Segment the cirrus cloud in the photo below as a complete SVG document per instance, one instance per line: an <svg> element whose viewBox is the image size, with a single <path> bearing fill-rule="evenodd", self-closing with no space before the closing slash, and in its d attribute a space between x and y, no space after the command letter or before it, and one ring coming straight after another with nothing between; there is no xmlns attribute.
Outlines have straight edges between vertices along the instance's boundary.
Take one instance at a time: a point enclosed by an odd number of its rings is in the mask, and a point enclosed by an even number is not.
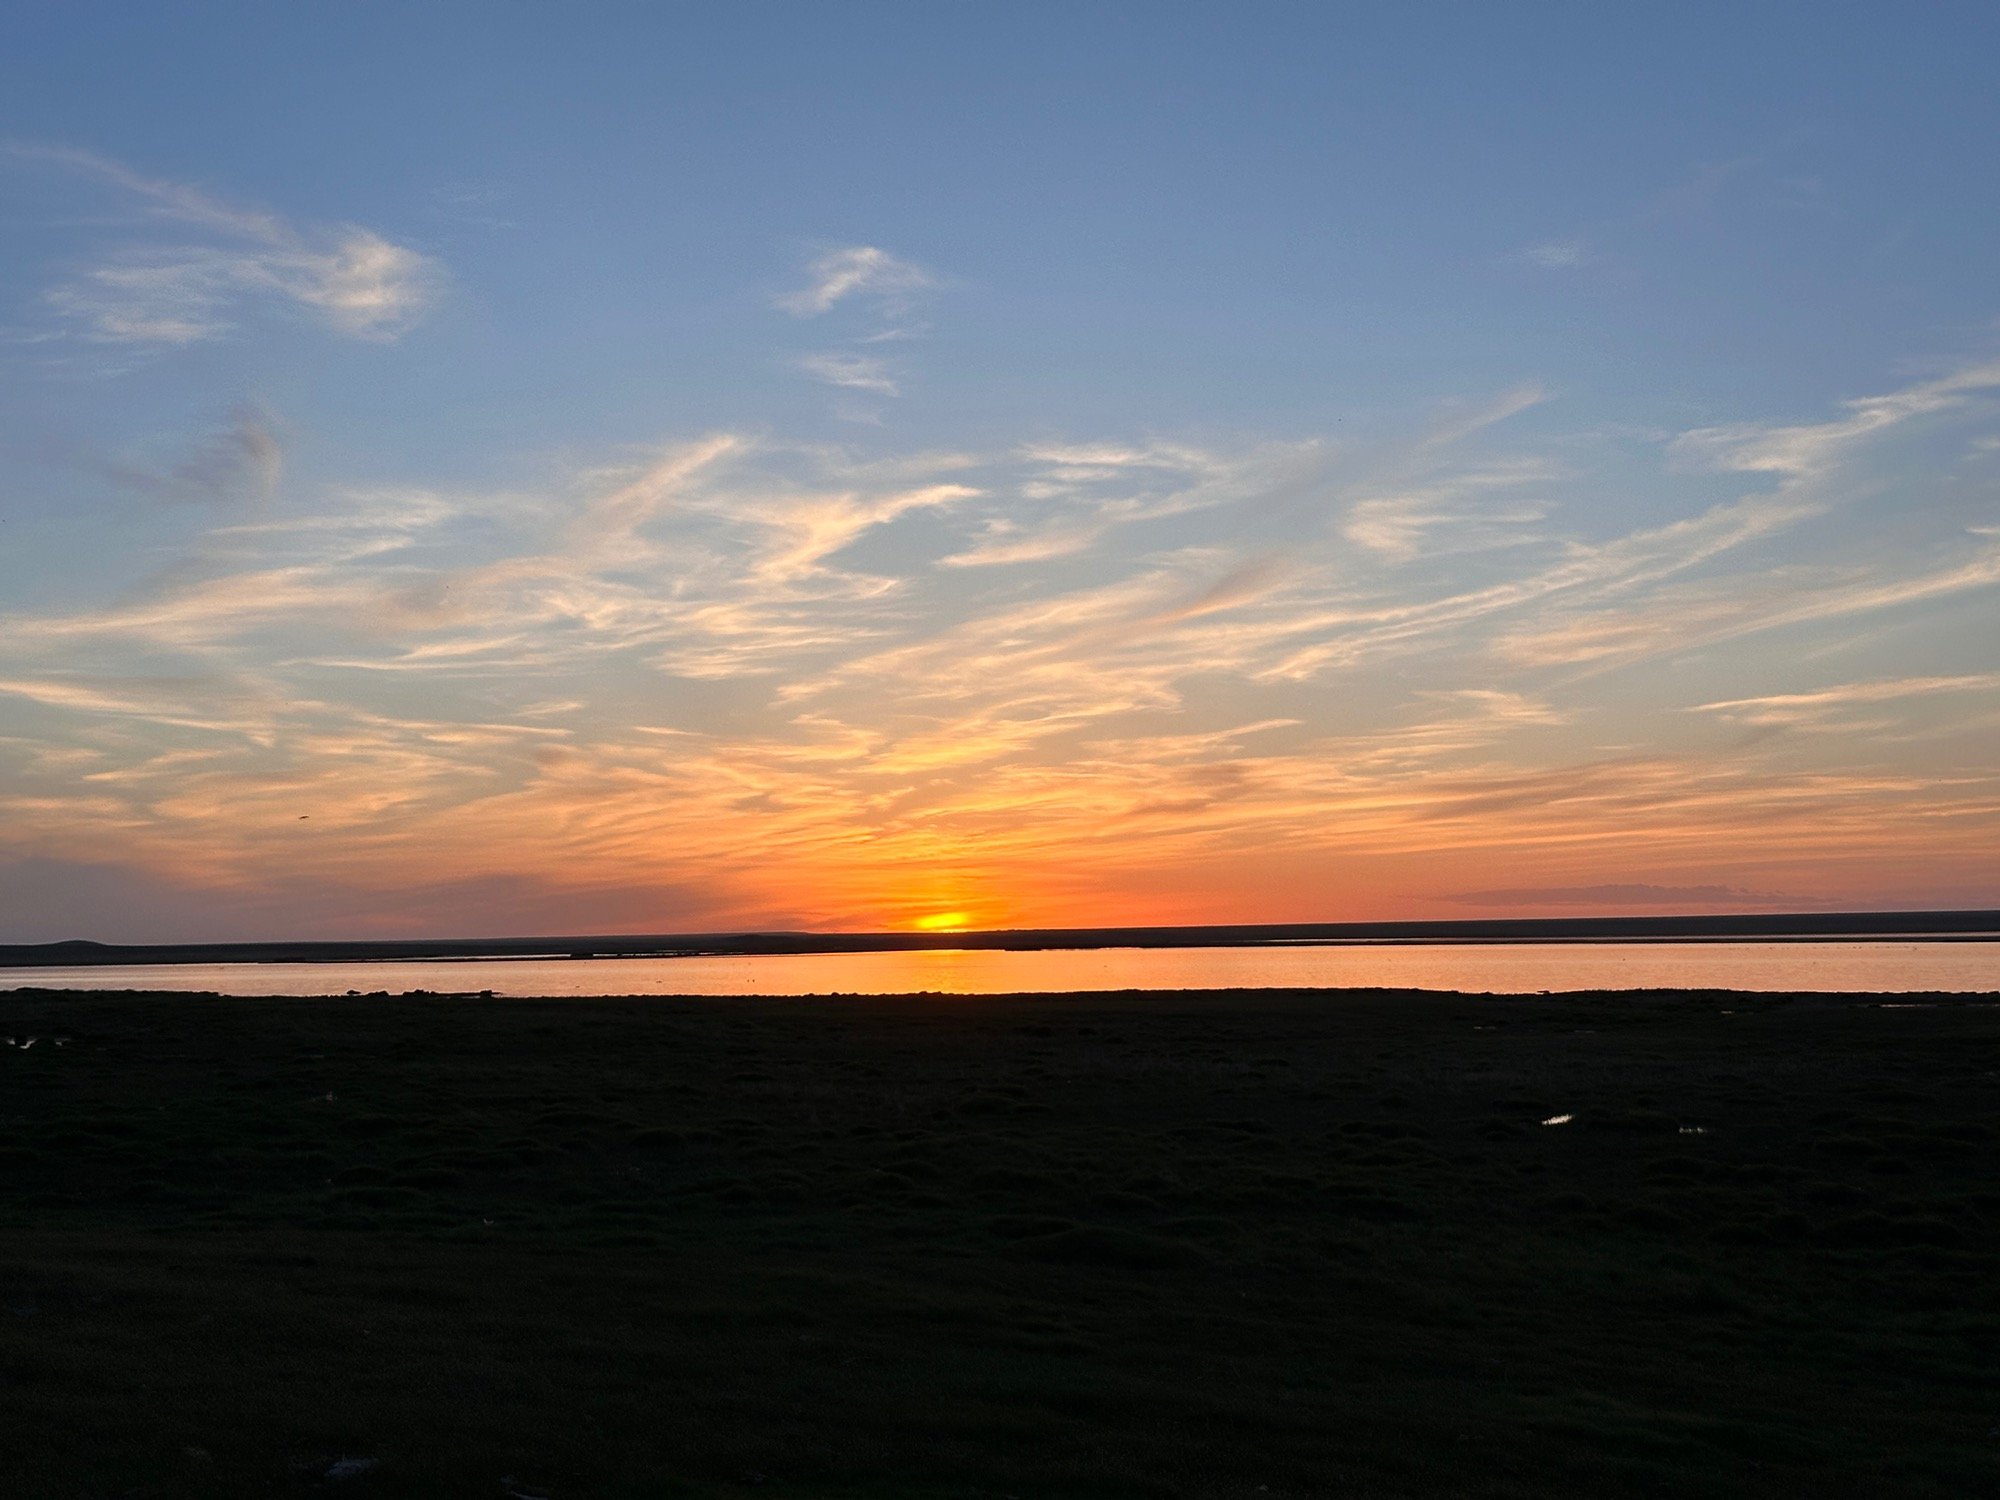
<svg viewBox="0 0 2000 1500"><path fill-rule="evenodd" d="M830 251L811 262L808 286L775 299L780 308L802 318L825 314L846 298L863 296L893 307L905 307L916 294L936 286L936 277L927 269L874 246L853 246Z"/></svg>
<svg viewBox="0 0 2000 1500"><path fill-rule="evenodd" d="M111 189L148 224L173 224L183 233L171 240L132 239L100 249L43 294L43 302L89 342L173 347L215 339L231 331L260 305L289 305L339 334L363 339L394 340L433 304L444 276L440 265L422 253L357 224L300 225L272 212L232 205L187 184L147 176L111 158L70 146L6 143L0 155L22 166L42 165Z"/></svg>

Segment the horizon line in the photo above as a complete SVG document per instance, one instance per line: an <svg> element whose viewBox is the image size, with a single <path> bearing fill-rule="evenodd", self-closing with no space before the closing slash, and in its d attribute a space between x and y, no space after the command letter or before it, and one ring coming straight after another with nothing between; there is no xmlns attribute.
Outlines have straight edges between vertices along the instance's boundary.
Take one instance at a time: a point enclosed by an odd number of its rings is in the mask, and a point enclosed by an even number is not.
<svg viewBox="0 0 2000 1500"><path fill-rule="evenodd" d="M180 943L107 943L85 938L33 943L0 943L0 968L231 962L360 962L396 959L693 957L978 949L1157 947L1493 942L1772 940L2000 940L2000 908L1969 908L1755 913L1726 913L1057 927L858 932L755 929L692 933L535 935L510 937L303 939Z"/></svg>

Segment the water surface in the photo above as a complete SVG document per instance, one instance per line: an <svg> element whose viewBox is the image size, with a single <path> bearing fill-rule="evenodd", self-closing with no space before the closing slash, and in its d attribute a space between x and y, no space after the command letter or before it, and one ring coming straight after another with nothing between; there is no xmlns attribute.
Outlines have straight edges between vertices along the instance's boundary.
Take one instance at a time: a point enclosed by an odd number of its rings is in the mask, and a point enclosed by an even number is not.
<svg viewBox="0 0 2000 1500"><path fill-rule="evenodd" d="M1851 992L2000 992L2000 942L1946 941L1701 942L1665 943L1392 944L1070 950L946 950L808 955L701 956L688 958L457 960L273 964L200 964L0 970L0 989L22 986L216 991L242 995L304 995L417 990L550 996L646 994L757 995L1056 992L1078 990L1336 987L1385 987L1496 993L1665 988Z"/></svg>

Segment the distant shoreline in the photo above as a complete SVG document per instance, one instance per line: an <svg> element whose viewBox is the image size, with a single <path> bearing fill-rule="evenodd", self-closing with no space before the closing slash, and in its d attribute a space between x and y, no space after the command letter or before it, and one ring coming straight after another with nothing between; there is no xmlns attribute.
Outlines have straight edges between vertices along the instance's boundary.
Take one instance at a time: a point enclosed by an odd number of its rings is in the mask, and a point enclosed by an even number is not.
<svg viewBox="0 0 2000 1500"><path fill-rule="evenodd" d="M86 941L0 945L0 968L77 967L213 963L305 963L452 960L655 958L918 951L1504 943L1640 942L2000 941L2000 910L1688 915L1028 929L917 933L838 933L776 932L174 944L104 944Z"/></svg>

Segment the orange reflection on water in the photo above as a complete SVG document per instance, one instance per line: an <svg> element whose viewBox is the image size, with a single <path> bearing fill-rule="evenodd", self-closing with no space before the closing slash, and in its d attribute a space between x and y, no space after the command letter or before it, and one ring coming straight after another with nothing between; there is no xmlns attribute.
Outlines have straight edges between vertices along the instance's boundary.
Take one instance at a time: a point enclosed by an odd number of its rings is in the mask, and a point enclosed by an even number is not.
<svg viewBox="0 0 2000 1500"><path fill-rule="evenodd" d="M902 952L630 959L124 966L0 971L0 987L173 989L261 995L425 990L475 995L626 995L997 994L1089 990L1376 987L1516 993L1544 990L1708 989L1907 992L1940 991L2000 993L2000 942L1893 941L1373 945L1011 951L955 949Z"/></svg>

